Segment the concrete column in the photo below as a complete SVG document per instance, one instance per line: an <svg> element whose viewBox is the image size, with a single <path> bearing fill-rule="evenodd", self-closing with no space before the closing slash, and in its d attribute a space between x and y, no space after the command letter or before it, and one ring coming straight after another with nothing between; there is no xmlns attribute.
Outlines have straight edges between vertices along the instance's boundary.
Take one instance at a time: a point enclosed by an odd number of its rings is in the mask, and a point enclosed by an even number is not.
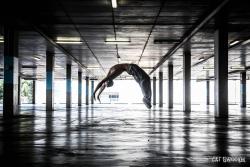
<svg viewBox="0 0 250 167"><path fill-rule="evenodd" d="M242 72L241 73L241 84L240 82L241 87L240 92L241 90L240 94L241 92L240 99L241 107L245 108L246 106L246 71Z"/></svg>
<svg viewBox="0 0 250 167"><path fill-rule="evenodd" d="M82 72L80 71L78 71L78 106L81 106L82 104Z"/></svg>
<svg viewBox="0 0 250 167"><path fill-rule="evenodd" d="M94 92L94 80L91 80L91 104L94 104L94 100L93 96Z"/></svg>
<svg viewBox="0 0 250 167"><path fill-rule="evenodd" d="M70 108L71 106L71 98L72 100L71 96L72 92L72 86L71 88L72 83L71 72L71 66L72 68L71 64L67 64L66 67L66 108Z"/></svg>
<svg viewBox="0 0 250 167"><path fill-rule="evenodd" d="M46 51L46 110L49 111L53 111L54 109L54 53L49 51Z"/></svg>
<svg viewBox="0 0 250 167"><path fill-rule="evenodd" d="M215 98L215 117L218 117L223 118L228 117L228 36L227 23L227 19L225 11L221 11L223 12L218 13L215 19L216 30L215 31L214 38L215 36L214 42L215 40L214 47L214 60L215 90L214 94Z"/></svg>
<svg viewBox="0 0 250 167"><path fill-rule="evenodd" d="M18 79L18 105L21 105L21 77L19 74Z"/></svg>
<svg viewBox="0 0 250 167"><path fill-rule="evenodd" d="M4 82L3 103L3 117L6 118L11 118L15 115L18 114L18 77L19 73L18 64L18 34L16 30L12 27L9 27L5 26L4 29Z"/></svg>
<svg viewBox="0 0 250 167"><path fill-rule="evenodd" d="M89 103L89 77L86 77L86 95L85 93L86 97L86 105L90 104Z"/></svg>
<svg viewBox="0 0 250 167"><path fill-rule="evenodd" d="M153 77L153 105L156 105L156 77Z"/></svg>
<svg viewBox="0 0 250 167"><path fill-rule="evenodd" d="M159 107L163 107L163 72L159 72Z"/></svg>
<svg viewBox="0 0 250 167"><path fill-rule="evenodd" d="M208 79L206 82L206 104L209 105L210 105L210 82Z"/></svg>
<svg viewBox="0 0 250 167"><path fill-rule="evenodd" d="M35 100L36 94L36 82L37 81L33 80L33 84L31 85L33 85L32 94L32 104L35 104L36 102L36 98Z"/></svg>
<svg viewBox="0 0 250 167"><path fill-rule="evenodd" d="M173 66L174 65L170 64L168 66L168 106L169 108L173 108Z"/></svg>
<svg viewBox="0 0 250 167"><path fill-rule="evenodd" d="M183 51L184 56L183 59L183 108L184 112L190 112L191 110L191 77L191 51L190 44L189 42L184 46Z"/></svg>

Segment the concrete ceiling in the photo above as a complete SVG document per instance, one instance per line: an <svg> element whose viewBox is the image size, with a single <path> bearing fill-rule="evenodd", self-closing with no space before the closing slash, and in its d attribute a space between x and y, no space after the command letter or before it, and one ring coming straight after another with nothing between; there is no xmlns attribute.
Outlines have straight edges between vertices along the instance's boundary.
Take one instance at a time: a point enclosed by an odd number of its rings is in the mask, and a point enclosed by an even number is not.
<svg viewBox="0 0 250 167"><path fill-rule="evenodd" d="M7 1L3 4L4 10L0 11L1 19L16 22L20 31L19 49L20 63L22 67L21 74L27 78L36 78L41 79L45 78L45 70L46 50L50 44L37 30L42 31L45 35L54 40L58 37L80 37L83 44L60 44L65 50L71 54L78 63L71 61L73 57L67 57L60 49L55 49L56 57L56 66L55 70L56 78L65 78L66 68L66 63L72 63L73 67L73 77L76 78L78 69L81 69L79 63L89 68L88 71L82 69L84 75L87 75L93 78L101 78L105 76L111 66L118 63L118 55L121 59L120 63L138 63L145 71L149 73L165 54L177 43L205 16L215 7L219 1L203 0L118 0L118 7L113 9L110 0L62 0L52 1L17 2ZM228 5L229 19L228 18L229 38L228 44L236 40L241 41L245 41L250 38L250 11L247 2L231 0ZM193 65L213 55L214 45L214 19L204 26L191 40L192 63ZM249 43L235 47L229 50L229 71L233 71L240 66L250 66L250 41ZM168 63L173 63L175 78L182 79L182 66L183 52L181 47L176 53L151 75L157 76L159 70L164 71L164 78L167 79L167 69ZM193 67L192 68L192 79L205 79L213 76L213 57ZM117 45L104 43L106 38L123 38L130 39L131 43ZM0 43L0 63L3 68L3 43ZM230 74L231 79L239 78L239 73ZM166 40L161 44L156 44L153 40ZM3 34L3 28L1 25L1 34ZM121 77L127 77L126 74ZM3 75L2 69L0 74Z"/></svg>

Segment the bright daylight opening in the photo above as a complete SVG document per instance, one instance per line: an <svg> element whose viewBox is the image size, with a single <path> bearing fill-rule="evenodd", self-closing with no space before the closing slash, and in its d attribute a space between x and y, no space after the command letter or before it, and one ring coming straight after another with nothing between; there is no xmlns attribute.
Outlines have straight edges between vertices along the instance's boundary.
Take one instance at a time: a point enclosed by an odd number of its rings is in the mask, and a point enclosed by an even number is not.
<svg viewBox="0 0 250 167"><path fill-rule="evenodd" d="M139 85L133 80L114 80L114 84L113 87L108 88L102 93L101 98L101 102L104 104L142 104L142 99L143 97ZM206 82L197 82L192 79L191 86L191 90L192 104L200 105L204 105L206 102ZM56 105L65 104L66 100L66 95L65 91L61 91L66 89L66 80L55 80L55 94L54 101ZM229 80L229 104L240 104L240 80ZM27 80L23 80L23 91L21 95L21 103L31 103L32 90L32 86L31 81ZM44 81L37 80L36 85L40 90L36 90L36 104L45 104L46 96L46 86ZM182 105L183 100L182 97L183 92L182 90L183 80L174 80L174 104L178 105ZM72 80L72 104L77 105L77 94L78 85L77 80ZM213 96L214 92L213 87L214 82L210 80L210 101L213 105ZM2 104L3 92L3 81L1 78L0 83L0 99ZM83 80L82 87L82 97L83 103L85 100L85 83ZM168 82L167 79L163 81L164 90L167 91ZM164 103L167 104L167 92L163 95ZM158 104L158 87L157 85L156 96L156 100ZM247 95L250 95L250 89L247 89ZM247 80L247 86L250 86L250 81ZM250 103L250 99L247 97L247 103ZM95 81L95 87L98 82ZM156 85L159 84L157 80Z"/></svg>

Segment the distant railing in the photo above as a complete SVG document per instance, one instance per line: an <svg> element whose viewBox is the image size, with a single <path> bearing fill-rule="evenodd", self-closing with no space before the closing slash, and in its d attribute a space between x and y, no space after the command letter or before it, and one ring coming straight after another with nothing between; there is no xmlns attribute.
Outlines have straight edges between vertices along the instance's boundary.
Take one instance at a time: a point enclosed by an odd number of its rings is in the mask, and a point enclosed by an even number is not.
<svg viewBox="0 0 250 167"><path fill-rule="evenodd" d="M110 103L113 101L118 101L119 99L119 92L105 92L101 95L102 97L100 98L105 99L107 99L108 98Z"/></svg>

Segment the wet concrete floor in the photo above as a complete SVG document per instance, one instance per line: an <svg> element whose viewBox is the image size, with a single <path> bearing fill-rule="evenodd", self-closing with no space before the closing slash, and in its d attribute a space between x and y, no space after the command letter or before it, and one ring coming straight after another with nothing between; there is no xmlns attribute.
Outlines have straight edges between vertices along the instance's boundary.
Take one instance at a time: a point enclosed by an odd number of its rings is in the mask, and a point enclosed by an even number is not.
<svg viewBox="0 0 250 167"><path fill-rule="evenodd" d="M1 115L0 122L0 158L1 167L8 166L28 166L41 167L45 166L86 167L96 166L105 167L117 167L121 166L140 167L144 166L148 167L153 166L159 167L176 166L195 166L199 167L214 166L250 166L250 107L242 111L238 106L230 107L230 115L228 119L215 119L213 112L213 106L207 107L194 106L193 110L190 114L186 114L177 107L172 110L158 107L148 110L142 105L98 105L78 107L67 109L63 106L58 106L54 112L46 112L43 106L27 106L21 106L20 115L11 120L3 120Z"/></svg>

